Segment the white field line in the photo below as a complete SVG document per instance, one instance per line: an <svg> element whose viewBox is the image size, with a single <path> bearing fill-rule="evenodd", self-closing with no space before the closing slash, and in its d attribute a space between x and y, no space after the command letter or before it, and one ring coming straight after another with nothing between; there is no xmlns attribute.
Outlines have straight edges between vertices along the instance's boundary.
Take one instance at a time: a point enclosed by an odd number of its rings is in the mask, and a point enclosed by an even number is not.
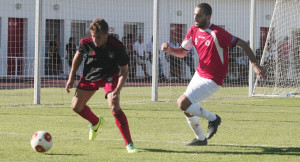
<svg viewBox="0 0 300 162"><path fill-rule="evenodd" d="M214 146L214 145L219 146L228 146L245 147L269 147L282 148L299 147L300 147L300 146L293 146L295 145L289 146L271 145L263 145L265 144L259 145L244 144L242 145L238 144L234 144L226 143L228 144L222 143L209 143L209 145ZM165 143L184 144L188 142L178 141L167 141L151 140L135 139L134 141L142 142L155 143ZM27 134L22 133L8 132L0 132L0 134L10 135L23 136L28 136L29 140L31 136ZM55 142L55 138L66 139L72 139L83 140L87 140L87 138L72 137L60 136L56 136L54 139ZM123 139L112 139L98 138L94 140L105 141L123 141Z"/></svg>

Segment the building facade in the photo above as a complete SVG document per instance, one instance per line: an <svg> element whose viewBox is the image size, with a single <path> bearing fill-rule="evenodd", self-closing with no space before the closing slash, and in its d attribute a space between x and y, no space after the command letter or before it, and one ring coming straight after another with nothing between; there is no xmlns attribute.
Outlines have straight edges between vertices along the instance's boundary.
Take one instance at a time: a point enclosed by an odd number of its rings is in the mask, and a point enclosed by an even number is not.
<svg viewBox="0 0 300 162"><path fill-rule="evenodd" d="M41 0L41 9L40 13L42 17L42 36L41 71L43 78L54 74L47 74L46 69L47 51L49 51L50 43L57 36L58 38L57 45L59 49L59 55L61 59L63 74L68 74L69 68L66 58L67 57L66 46L70 37L74 38L76 46L79 47L79 39L83 37L89 33L88 27L94 18L103 18L109 23L110 29L110 33L117 34L120 40L126 38L130 38L133 43L138 36L142 36L145 44L149 42L153 34L153 0L87 0L83 1L79 0L50 0L52 1ZM0 0L0 33L1 37L0 42L0 77L33 77L34 69L35 33L36 15L35 11L36 5L36 0ZM198 0L160 0L158 5L159 21L159 43L176 39L180 42L184 37L187 30L194 23L193 18L193 12L195 5L204 1ZM211 4L213 10L212 23L219 25L228 31L246 41L250 38L250 4L251 0L208 0L207 3ZM256 6L256 49L261 49L265 41L272 16L275 0L258 0ZM163 55L160 55L162 65L167 67L168 63ZM140 67L137 67L137 76L142 76ZM148 61L148 68L150 74L151 72L151 65ZM165 73L168 77L168 66Z"/></svg>

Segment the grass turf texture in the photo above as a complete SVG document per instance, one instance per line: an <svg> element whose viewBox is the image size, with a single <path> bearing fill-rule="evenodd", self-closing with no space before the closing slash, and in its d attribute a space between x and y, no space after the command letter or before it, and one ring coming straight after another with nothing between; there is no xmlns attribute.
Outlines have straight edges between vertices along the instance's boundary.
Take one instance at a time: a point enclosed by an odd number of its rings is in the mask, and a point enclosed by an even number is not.
<svg viewBox="0 0 300 162"><path fill-rule="evenodd" d="M22 105L33 104L34 92L34 88L29 88L25 89L0 89L0 106L7 105ZM70 104L75 90L73 87L71 94L67 94L64 88L41 88L41 104L45 105L46 104ZM121 93L122 101L126 103L136 103L138 102L143 103L151 101L151 95L152 87L124 87ZM158 95L159 101L176 101L179 96L185 91L187 86L164 86L158 88ZM212 96L212 98L229 98L236 97L240 98L243 97L247 97L248 93L248 87L222 87L217 93ZM101 88L93 97L88 103L96 104L103 103L108 103L104 99L104 93Z"/></svg>
<svg viewBox="0 0 300 162"><path fill-rule="evenodd" d="M132 137L140 152L136 154L128 154L121 136L101 91L94 97L89 105L96 114L104 116L105 122L96 140L88 141L88 122L80 117L72 111L69 104L57 105L20 105L10 106L14 101L7 96L5 101L7 106L0 106L0 161L299 161L300 157L300 120L299 98L255 98L211 99L201 104L204 108L221 116L222 122L216 135L208 142L208 146L194 147L183 146L185 142L190 142L194 136L185 119L182 112L178 109L175 102L145 102L145 95L128 95L131 91L124 89L120 105L127 116L130 126ZM46 153L35 153L30 146L31 135L38 130L44 130L50 132L54 140L52 148ZM73 95L66 95L59 92L58 99L62 96L70 102ZM201 120L202 126L206 133L207 121ZM164 99L168 98L169 93L165 91ZM103 103L97 105L96 100Z"/></svg>

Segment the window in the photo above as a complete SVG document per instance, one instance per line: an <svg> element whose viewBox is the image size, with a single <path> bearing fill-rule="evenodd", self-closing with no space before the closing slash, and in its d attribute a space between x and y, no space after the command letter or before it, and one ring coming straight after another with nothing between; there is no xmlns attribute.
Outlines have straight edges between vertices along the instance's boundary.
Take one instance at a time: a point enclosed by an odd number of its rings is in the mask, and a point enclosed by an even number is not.
<svg viewBox="0 0 300 162"><path fill-rule="evenodd" d="M124 25L124 36L129 37L127 38L135 40L139 37L137 36L142 36L144 39L144 25L143 23L135 22L125 22Z"/></svg>
<svg viewBox="0 0 300 162"><path fill-rule="evenodd" d="M89 31L89 25L93 22L89 20L72 20L71 29L71 37L75 38L74 39L74 43L75 41L76 46L79 46L80 40L81 39L86 36L90 34Z"/></svg>

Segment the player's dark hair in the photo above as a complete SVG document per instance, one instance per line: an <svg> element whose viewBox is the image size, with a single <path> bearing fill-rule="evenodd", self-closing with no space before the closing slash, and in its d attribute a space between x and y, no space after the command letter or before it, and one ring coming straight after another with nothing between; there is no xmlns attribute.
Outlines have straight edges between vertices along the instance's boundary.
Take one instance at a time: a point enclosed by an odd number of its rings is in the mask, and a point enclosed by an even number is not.
<svg viewBox="0 0 300 162"><path fill-rule="evenodd" d="M89 29L92 31L99 33L99 32L102 33L108 33L109 29L107 22L103 19L94 19L92 23L90 25Z"/></svg>
<svg viewBox="0 0 300 162"><path fill-rule="evenodd" d="M207 15L212 15L212 10L211 6L207 3L200 3L202 4L198 4L197 7L203 9L204 14Z"/></svg>

